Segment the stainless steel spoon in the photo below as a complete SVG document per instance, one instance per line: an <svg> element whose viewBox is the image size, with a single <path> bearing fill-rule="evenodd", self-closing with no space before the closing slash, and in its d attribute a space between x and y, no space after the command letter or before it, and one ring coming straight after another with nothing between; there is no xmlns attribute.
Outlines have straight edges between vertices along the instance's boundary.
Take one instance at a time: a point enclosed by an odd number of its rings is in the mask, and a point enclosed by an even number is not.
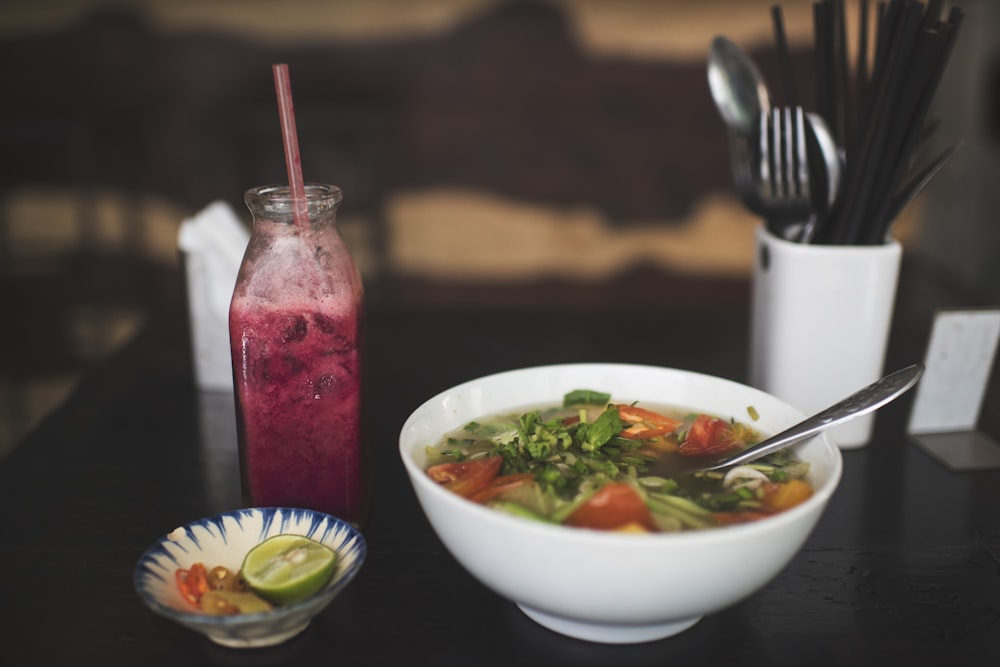
<svg viewBox="0 0 1000 667"><path fill-rule="evenodd" d="M871 412L887 404L913 387L922 375L924 368L924 364L916 364L890 374L860 390L828 408L765 440L760 443L727 458L704 465L689 468L690 472L722 469L749 462L776 451L808 439L823 431L857 417Z"/></svg>
<svg viewBox="0 0 1000 667"><path fill-rule="evenodd" d="M712 96L723 120L729 128L745 139L757 131L760 114L770 111L771 103L767 87L759 69L744 51L726 37L719 35L714 38L710 46L708 62L708 80Z"/></svg>

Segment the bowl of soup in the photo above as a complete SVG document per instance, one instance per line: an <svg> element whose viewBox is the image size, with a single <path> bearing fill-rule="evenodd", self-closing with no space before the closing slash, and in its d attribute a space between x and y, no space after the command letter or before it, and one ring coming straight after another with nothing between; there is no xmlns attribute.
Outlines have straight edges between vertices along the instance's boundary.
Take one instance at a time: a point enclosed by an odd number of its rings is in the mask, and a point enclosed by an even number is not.
<svg viewBox="0 0 1000 667"><path fill-rule="evenodd" d="M751 464L711 473L692 473L691 469L746 447L803 419L804 414L769 394L729 380L683 370L628 364L567 364L513 370L475 379L445 390L416 408L401 428L399 444L402 462L419 502L434 531L455 559L485 586L511 601L532 620L560 634L601 643L638 643L672 636L755 593L782 571L804 544L839 483L843 465L839 449L825 434Z"/></svg>

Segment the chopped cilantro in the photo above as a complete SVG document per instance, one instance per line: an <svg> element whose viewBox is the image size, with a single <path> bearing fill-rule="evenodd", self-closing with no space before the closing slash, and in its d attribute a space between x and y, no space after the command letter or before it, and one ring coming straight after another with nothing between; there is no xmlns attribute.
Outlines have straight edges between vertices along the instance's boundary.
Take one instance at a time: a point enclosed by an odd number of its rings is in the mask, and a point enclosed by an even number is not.
<svg viewBox="0 0 1000 667"><path fill-rule="evenodd" d="M577 432L581 447L584 451L591 452L597 451L622 430L623 425L616 409L608 408L594 422L587 424L579 424Z"/></svg>
<svg viewBox="0 0 1000 667"><path fill-rule="evenodd" d="M563 404L565 408L574 405L606 405L610 400L611 394L585 389L578 389L565 394Z"/></svg>

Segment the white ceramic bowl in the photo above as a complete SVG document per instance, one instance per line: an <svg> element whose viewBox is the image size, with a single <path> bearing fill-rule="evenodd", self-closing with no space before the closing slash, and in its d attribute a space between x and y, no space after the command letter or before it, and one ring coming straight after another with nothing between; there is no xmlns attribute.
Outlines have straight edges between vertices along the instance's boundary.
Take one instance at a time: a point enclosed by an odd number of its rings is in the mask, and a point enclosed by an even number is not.
<svg viewBox="0 0 1000 667"><path fill-rule="evenodd" d="M327 514L310 510L281 508L254 508L237 510L197 521L176 529L159 539L139 560L134 575L134 585L142 601L155 612L203 634L216 643L233 648L244 648L268 646L284 642L305 630L312 618L328 605L358 572L366 555L366 542L358 530L347 522ZM270 612L229 616L210 616L196 612L181 596L175 582L175 572L202 561L209 569L220 564L235 572L239 570L245 555L251 548L268 538L280 534L293 534L306 536L333 549L338 556L335 572L329 582L320 592L301 602L276 608Z"/></svg>
<svg viewBox="0 0 1000 667"><path fill-rule="evenodd" d="M704 615L719 611L751 595L778 574L803 545L839 482L843 463L838 447L822 435L797 447L797 456L811 464L809 478L815 492L809 500L781 514L751 523L696 532L647 535L609 533L554 526L510 516L468 501L434 483L425 475L425 446L435 444L443 434L482 416L560 402L565 393L578 388L610 392L614 400L677 405L751 423L764 434L776 433L805 416L769 394L727 380L679 370L645 366L613 364L573 364L521 369L476 379L447 390L425 402L406 420L400 435L400 455L423 510L440 539L459 562L482 583L517 606L538 623L561 634L597 642L626 643L649 641L674 635L692 626ZM748 422L747 406L755 407L760 420Z"/></svg>

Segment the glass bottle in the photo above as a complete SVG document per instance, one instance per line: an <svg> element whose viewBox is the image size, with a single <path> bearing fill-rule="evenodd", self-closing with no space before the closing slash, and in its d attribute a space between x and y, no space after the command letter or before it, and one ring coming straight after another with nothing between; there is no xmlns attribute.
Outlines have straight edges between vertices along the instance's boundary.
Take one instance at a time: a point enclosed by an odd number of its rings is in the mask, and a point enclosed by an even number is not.
<svg viewBox="0 0 1000 667"><path fill-rule="evenodd" d="M337 186L307 184L308 224L296 224L292 198L288 186L263 186L246 191L244 199L253 216L253 231L238 274L229 314L241 473L245 500L255 506L299 507L324 511L359 526L365 519L368 502L367 462L362 439L362 354L364 299L362 280L336 227L336 213L343 194Z"/></svg>

